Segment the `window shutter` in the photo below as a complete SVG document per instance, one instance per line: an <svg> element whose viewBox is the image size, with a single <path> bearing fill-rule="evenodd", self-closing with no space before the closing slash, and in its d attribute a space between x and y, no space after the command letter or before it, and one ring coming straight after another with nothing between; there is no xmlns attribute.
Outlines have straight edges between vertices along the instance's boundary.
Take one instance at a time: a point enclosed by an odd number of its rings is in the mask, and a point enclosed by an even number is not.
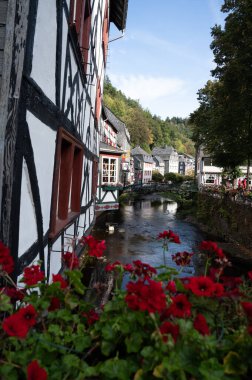
<svg viewBox="0 0 252 380"><path fill-rule="evenodd" d="M98 121L100 116L101 104L101 92L100 79L98 79L97 82L96 97L95 114L95 118L98 123Z"/></svg>
<svg viewBox="0 0 252 380"><path fill-rule="evenodd" d="M98 160L95 159L93 162L93 166L92 181L92 195L95 196L96 196L98 181Z"/></svg>
<svg viewBox="0 0 252 380"><path fill-rule="evenodd" d="M83 65L84 71L86 74L87 70L88 59L89 47L90 36L91 26L91 13L90 0L86 0L85 2L84 15L83 15L81 28L79 42L82 53L83 61Z"/></svg>
<svg viewBox="0 0 252 380"><path fill-rule="evenodd" d="M108 10L108 1L106 1L104 17L103 26L103 35L102 42L103 46L104 62L106 63L107 52L108 46L108 37L109 27Z"/></svg>

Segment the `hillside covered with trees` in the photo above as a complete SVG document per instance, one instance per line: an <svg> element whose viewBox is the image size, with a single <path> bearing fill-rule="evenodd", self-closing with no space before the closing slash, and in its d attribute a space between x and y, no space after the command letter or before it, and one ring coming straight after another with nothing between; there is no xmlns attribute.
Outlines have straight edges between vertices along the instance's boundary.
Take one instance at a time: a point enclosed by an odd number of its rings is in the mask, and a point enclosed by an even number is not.
<svg viewBox="0 0 252 380"><path fill-rule="evenodd" d="M164 120L157 116L151 114L150 110L143 109L139 101L128 98L119 90L115 88L107 76L105 83L103 100L105 105L120 119L125 123L130 133L132 147L138 146L138 145L148 152L150 152L154 146L161 146L168 145L172 146L180 153L185 153L194 155L194 144L191 139L191 132L187 123L187 119L183 119L178 117L174 117L170 119L168 117Z"/></svg>

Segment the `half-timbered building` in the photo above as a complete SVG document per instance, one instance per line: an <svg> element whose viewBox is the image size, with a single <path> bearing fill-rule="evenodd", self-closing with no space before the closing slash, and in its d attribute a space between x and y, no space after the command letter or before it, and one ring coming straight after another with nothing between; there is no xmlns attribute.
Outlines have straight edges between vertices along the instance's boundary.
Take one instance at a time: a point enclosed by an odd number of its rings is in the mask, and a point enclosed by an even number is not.
<svg viewBox="0 0 252 380"><path fill-rule="evenodd" d="M125 29L128 0L0 0L0 208L0 239L10 247L15 261L15 277L19 276L24 267L36 260L40 260L48 278L61 269L61 256L69 238L88 234L92 228L95 218L95 201L99 154L99 133L102 95L108 48L109 25L112 21L121 32ZM81 247L76 247L77 253Z"/></svg>
<svg viewBox="0 0 252 380"><path fill-rule="evenodd" d="M121 156L125 153L122 149L118 147L118 136L119 130L117 127L117 118L105 105L102 110L100 143L100 154L99 173L97 193L96 208L97 213L110 210L114 210L119 208L119 191L122 187L122 183L119 182L121 177Z"/></svg>

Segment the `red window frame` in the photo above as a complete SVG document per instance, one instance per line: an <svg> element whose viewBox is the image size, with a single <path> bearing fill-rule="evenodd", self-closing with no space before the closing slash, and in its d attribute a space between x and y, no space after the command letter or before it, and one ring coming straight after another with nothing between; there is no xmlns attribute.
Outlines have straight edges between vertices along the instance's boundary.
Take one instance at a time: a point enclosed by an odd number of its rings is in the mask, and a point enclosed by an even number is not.
<svg viewBox="0 0 252 380"><path fill-rule="evenodd" d="M108 43L109 27L108 10L108 1L106 1L104 17L103 25L102 42L103 51L104 59L104 63L106 64L107 53L108 47Z"/></svg>
<svg viewBox="0 0 252 380"><path fill-rule="evenodd" d="M78 43L81 51L83 63L83 67L85 74L87 71L88 60L89 46L91 26L91 9L90 0L71 0L70 7L70 26L75 28L78 40Z"/></svg>
<svg viewBox="0 0 252 380"><path fill-rule="evenodd" d="M56 147L54 172L52 193L51 212L49 238L53 238L75 217L80 213L81 203L81 187L82 179L83 157L84 150L82 144L69 133L62 128L60 128L58 132Z"/></svg>
<svg viewBox="0 0 252 380"><path fill-rule="evenodd" d="M95 198L96 195L98 183L98 171L99 163L98 159L94 159L93 163L92 172L92 194Z"/></svg>
<svg viewBox="0 0 252 380"><path fill-rule="evenodd" d="M99 77L97 80L96 92L96 96L95 111L95 118L98 123L98 121L100 116L101 108L101 85Z"/></svg>

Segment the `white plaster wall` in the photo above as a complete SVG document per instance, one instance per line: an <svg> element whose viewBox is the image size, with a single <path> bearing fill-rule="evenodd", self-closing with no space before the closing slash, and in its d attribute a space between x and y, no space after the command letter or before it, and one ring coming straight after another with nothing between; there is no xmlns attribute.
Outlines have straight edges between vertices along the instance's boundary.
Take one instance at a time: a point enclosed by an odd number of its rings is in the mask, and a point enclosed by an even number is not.
<svg viewBox="0 0 252 380"><path fill-rule="evenodd" d="M41 205L43 220L43 225L44 233L46 233L49 227L50 219L51 197L52 191L52 187L54 164L55 150L56 132L52 130L29 112L28 111L27 117L33 150L37 176L40 194Z"/></svg>
<svg viewBox="0 0 252 380"><path fill-rule="evenodd" d="M31 76L42 89L47 96L55 103L55 79L56 57L56 34L57 30L56 19L56 1L48 0L39 0L34 43L32 69Z"/></svg>
<svg viewBox="0 0 252 380"><path fill-rule="evenodd" d="M65 12L63 12L62 33L62 57L61 76L61 92L60 96L61 102L61 109L63 109L63 97L62 99L63 91L64 76L65 70L66 50L67 43L68 29L68 23L65 14ZM68 86L66 86L67 88L66 99L69 98L70 90L69 92Z"/></svg>
<svg viewBox="0 0 252 380"><path fill-rule="evenodd" d="M23 162L22 175L21 194L20 217L19 240L19 253L18 251L19 258L37 239L37 227L35 214L35 210L31 190L29 176L27 166L24 160Z"/></svg>
<svg viewBox="0 0 252 380"><path fill-rule="evenodd" d="M51 283L52 279L52 274L57 274L61 268L61 238L59 237L53 245L50 258L50 273L49 280ZM47 249L45 249L45 268L47 265Z"/></svg>

